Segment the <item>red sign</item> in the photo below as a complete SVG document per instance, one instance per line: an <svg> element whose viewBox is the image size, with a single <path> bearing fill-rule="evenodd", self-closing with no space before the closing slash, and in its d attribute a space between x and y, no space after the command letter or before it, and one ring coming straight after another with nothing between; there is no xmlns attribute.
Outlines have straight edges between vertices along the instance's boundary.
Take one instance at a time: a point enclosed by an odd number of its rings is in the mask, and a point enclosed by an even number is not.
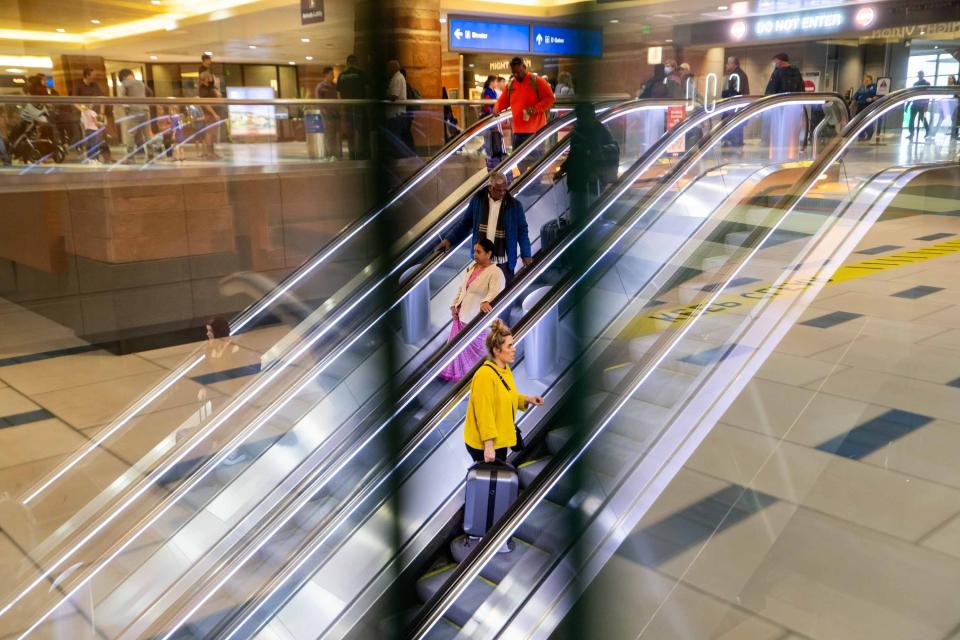
<svg viewBox="0 0 960 640"><path fill-rule="evenodd" d="M685 119L686 115L686 106L670 106L667 108L666 123L667 131L672 129ZM685 136L680 136L667 150L668 153L683 153L685 150Z"/></svg>

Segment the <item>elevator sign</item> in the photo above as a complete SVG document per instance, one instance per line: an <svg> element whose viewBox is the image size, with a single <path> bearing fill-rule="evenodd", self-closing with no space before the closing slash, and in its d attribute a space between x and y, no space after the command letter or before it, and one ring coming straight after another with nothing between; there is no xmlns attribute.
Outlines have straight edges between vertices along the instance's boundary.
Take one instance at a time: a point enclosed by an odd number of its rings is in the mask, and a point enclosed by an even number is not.
<svg viewBox="0 0 960 640"><path fill-rule="evenodd" d="M530 49L530 26L525 24L505 22L483 21L454 18L448 21L450 50L481 51L516 53L528 53Z"/></svg>

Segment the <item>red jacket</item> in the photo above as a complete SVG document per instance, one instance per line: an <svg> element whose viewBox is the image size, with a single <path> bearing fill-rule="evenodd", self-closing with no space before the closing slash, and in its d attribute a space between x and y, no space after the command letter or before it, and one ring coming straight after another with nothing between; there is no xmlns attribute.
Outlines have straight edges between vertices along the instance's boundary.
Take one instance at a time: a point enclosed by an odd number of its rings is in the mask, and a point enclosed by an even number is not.
<svg viewBox="0 0 960 640"><path fill-rule="evenodd" d="M528 72L524 77L523 81L513 78L508 82L508 87L499 98L495 106L495 112L498 113L510 106L513 118L512 127L514 133L535 133L546 125L548 112L555 102L555 97L547 81L540 76L536 76L537 90L532 83L534 74ZM522 113L526 107L534 107L537 111L525 122Z"/></svg>

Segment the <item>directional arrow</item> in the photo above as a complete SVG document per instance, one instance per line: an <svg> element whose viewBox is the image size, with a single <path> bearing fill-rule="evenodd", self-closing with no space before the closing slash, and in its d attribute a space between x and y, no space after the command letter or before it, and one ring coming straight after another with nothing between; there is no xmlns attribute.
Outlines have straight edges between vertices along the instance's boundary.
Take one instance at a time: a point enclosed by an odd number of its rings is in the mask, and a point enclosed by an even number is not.
<svg viewBox="0 0 960 640"><path fill-rule="evenodd" d="M538 45L542 45L543 43L543 38L542 34L538 33L536 37L536 41Z"/></svg>
<svg viewBox="0 0 960 640"><path fill-rule="evenodd" d="M462 38L463 34L462 29L458 28L454 31L454 35L457 40L463 39Z"/></svg>

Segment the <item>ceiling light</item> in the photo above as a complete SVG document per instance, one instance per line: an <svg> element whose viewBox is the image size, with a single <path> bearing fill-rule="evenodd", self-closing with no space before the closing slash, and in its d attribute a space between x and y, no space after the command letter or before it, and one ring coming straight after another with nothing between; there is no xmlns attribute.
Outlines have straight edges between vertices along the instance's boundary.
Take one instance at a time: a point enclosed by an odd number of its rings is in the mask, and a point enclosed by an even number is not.
<svg viewBox="0 0 960 640"><path fill-rule="evenodd" d="M446 16L442 16L439 18L439 22L442 23L447 23L447 18Z"/></svg>
<svg viewBox="0 0 960 640"><path fill-rule="evenodd" d="M0 55L0 66L4 67L53 69L53 58L42 56Z"/></svg>
<svg viewBox="0 0 960 640"><path fill-rule="evenodd" d="M60 33L64 33L67 31L63 28L58 28L57 27L56 32Z"/></svg>
<svg viewBox="0 0 960 640"><path fill-rule="evenodd" d="M253 50L257 49L257 46L252 44L247 46L249 47L248 48L252 50Z"/></svg>
<svg viewBox="0 0 960 640"><path fill-rule="evenodd" d="M98 19L92 19L89 21L93 24L97 25L101 24L101 21Z"/></svg>
<svg viewBox="0 0 960 640"><path fill-rule="evenodd" d="M921 30L920 33L920 35L925 35L925 31Z"/></svg>
<svg viewBox="0 0 960 640"><path fill-rule="evenodd" d="M308 43L311 41L310 38L306 37L303 37L299 40L303 43Z"/></svg>
<svg viewBox="0 0 960 640"><path fill-rule="evenodd" d="M620 21L617 19L611 19L609 22L612 24L618 24Z"/></svg>
<svg viewBox="0 0 960 640"><path fill-rule="evenodd" d="M468 64L469 68L474 68L475 66L475 64L473 63Z"/></svg>
<svg viewBox="0 0 960 640"><path fill-rule="evenodd" d="M305 60L310 61L312 61L314 59L313 56L305 56Z"/></svg>
<svg viewBox="0 0 960 640"><path fill-rule="evenodd" d="M25 73L25 69L15 68L9 68L5 69L6 72L12 74L21 74Z"/></svg>
<svg viewBox="0 0 960 640"><path fill-rule="evenodd" d="M673 39L667 39L666 38L665 43L672 43L673 41Z"/></svg>
<svg viewBox="0 0 960 640"><path fill-rule="evenodd" d="M203 51L204 55L213 56L213 52L211 51Z"/></svg>
<svg viewBox="0 0 960 640"><path fill-rule="evenodd" d="M732 3L731 8L732 12L736 15L744 15L749 12L749 3L745 1L740 1Z"/></svg>
<svg viewBox="0 0 960 640"><path fill-rule="evenodd" d="M175 20L171 20L167 22L166 22L164 26L164 30L167 31L173 31L177 29L178 27L177 23Z"/></svg>
<svg viewBox="0 0 960 640"><path fill-rule="evenodd" d="M161 4L161 0L151 0L151 4L157 6Z"/></svg>
<svg viewBox="0 0 960 640"><path fill-rule="evenodd" d="M157 60L158 58L158 56L154 55L150 55L149 58L151 60Z"/></svg>
<svg viewBox="0 0 960 640"><path fill-rule="evenodd" d="M717 8L718 11L726 11L730 8L726 5L719 5Z"/></svg>
<svg viewBox="0 0 960 640"><path fill-rule="evenodd" d="M296 65L296 62L294 61L288 61L288 65Z"/></svg>

